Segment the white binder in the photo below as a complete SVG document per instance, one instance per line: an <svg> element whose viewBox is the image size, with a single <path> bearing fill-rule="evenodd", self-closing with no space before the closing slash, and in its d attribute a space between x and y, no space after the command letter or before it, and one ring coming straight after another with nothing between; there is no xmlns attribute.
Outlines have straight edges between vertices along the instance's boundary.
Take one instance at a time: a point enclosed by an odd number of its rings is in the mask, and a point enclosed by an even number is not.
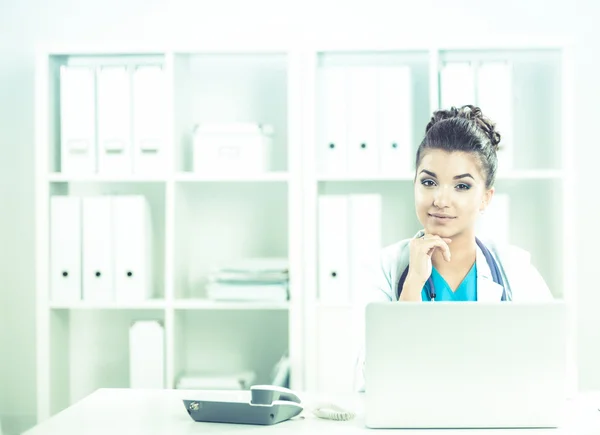
<svg viewBox="0 0 600 435"><path fill-rule="evenodd" d="M113 239L114 247L115 297L118 302L126 302L146 300L152 296L151 263L151 231L149 206L145 197L141 195L124 195L122 196L114 196L112 200L112 211L114 230Z"/></svg>
<svg viewBox="0 0 600 435"><path fill-rule="evenodd" d="M475 92L475 82L473 66L467 62L449 62L444 65L440 72L440 104L442 109L446 110L453 106L458 107L469 104L476 105Z"/></svg>
<svg viewBox="0 0 600 435"><path fill-rule="evenodd" d="M60 66L60 102L61 130L60 134L61 140L61 172L67 174L92 174L96 172L96 138L95 119L96 115L95 100L95 78L94 69L89 67L69 66Z"/></svg>
<svg viewBox="0 0 600 435"><path fill-rule="evenodd" d="M350 67L349 72L349 79L347 93L349 97L348 110L348 173L354 175L377 174L379 167L379 149L377 142L377 67Z"/></svg>
<svg viewBox="0 0 600 435"><path fill-rule="evenodd" d="M477 236L483 240L490 240L502 244L510 243L510 198L508 194L501 194L495 193L491 201L484 214L481 215L477 224Z"/></svg>
<svg viewBox="0 0 600 435"><path fill-rule="evenodd" d="M513 96L512 83L512 67L510 63L506 62L484 62L479 66L477 77L477 86L478 104L484 115L489 117L496 123L496 127L501 136L500 149L498 153L499 164L498 168L499 172L512 169L513 163L513 119L512 100Z"/></svg>
<svg viewBox="0 0 600 435"><path fill-rule="evenodd" d="M164 172L168 169L166 165L166 157L168 140L167 135L167 94L166 79L164 71L160 66L138 66L133 73L133 139L134 143L133 160L133 171L137 174L154 174Z"/></svg>
<svg viewBox="0 0 600 435"><path fill-rule="evenodd" d="M409 67L403 66L383 67L379 68L378 103L378 141L380 161L380 172L385 175L399 175L410 172L413 166L413 156L412 99L411 76Z"/></svg>
<svg viewBox="0 0 600 435"><path fill-rule="evenodd" d="M81 246L81 201L79 197L65 196L51 196L50 202L50 298L53 302L64 303L79 301L82 297L81 263L82 259Z"/></svg>
<svg viewBox="0 0 600 435"><path fill-rule="evenodd" d="M108 302L114 300L114 283L112 237L111 212L111 196L91 196L83 198L83 300L94 302Z"/></svg>
<svg viewBox="0 0 600 435"><path fill-rule="evenodd" d="M348 201L346 195L321 195L318 200L318 264L319 298L322 303L342 303L350 301L349 286L348 239Z"/></svg>
<svg viewBox="0 0 600 435"><path fill-rule="evenodd" d="M353 194L348 197L349 205L349 247L348 251L350 272L350 298L354 300L368 290L373 283L372 266L377 263L382 245L382 226L381 222L382 214L382 199L380 194Z"/></svg>
<svg viewBox="0 0 600 435"><path fill-rule="evenodd" d="M132 170L131 123L131 96L130 75L126 67L107 66L99 69L98 78L98 172L102 174L130 174Z"/></svg>
<svg viewBox="0 0 600 435"><path fill-rule="evenodd" d="M131 325L129 332L129 366L130 388L137 388L160 389L165 388L164 375L164 362L165 358L164 335L164 328L158 321L137 321Z"/></svg>
<svg viewBox="0 0 600 435"><path fill-rule="evenodd" d="M321 95L322 117L320 117L321 131L317 152L317 172L323 175L339 175L346 173L348 154L347 113L348 103L347 88L348 76L347 68L334 66L322 68Z"/></svg>

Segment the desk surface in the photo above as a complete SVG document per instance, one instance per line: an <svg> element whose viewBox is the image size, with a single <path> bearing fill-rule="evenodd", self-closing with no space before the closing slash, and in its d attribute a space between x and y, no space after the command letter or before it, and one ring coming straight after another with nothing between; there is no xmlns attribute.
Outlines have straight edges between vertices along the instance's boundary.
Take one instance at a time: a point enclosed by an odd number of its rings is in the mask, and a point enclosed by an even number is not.
<svg viewBox="0 0 600 435"><path fill-rule="evenodd" d="M305 408L300 415L290 420L271 426L238 425L217 423L195 423L186 412L182 399L198 399L206 396L198 391L172 390L101 389L28 431L23 435L38 435L59 434L63 435L122 434L132 435L177 434L239 434L264 433L268 431L273 434L326 433L339 433L376 432L365 427L362 415L363 403L363 394L345 396L319 396L318 402L313 399L318 396L300 395ZM600 393L595 394L582 394L568 403L568 417L564 427L559 429L483 430L401 430L404 435L431 433L438 433L448 435L467 433L471 435L490 434L498 435L513 434L557 435L562 434L600 434ZM318 418L311 413L317 403L333 403L355 412L357 416L351 421L332 421ZM240 393L224 392L214 392L223 396ZM388 431L377 429L376 433Z"/></svg>

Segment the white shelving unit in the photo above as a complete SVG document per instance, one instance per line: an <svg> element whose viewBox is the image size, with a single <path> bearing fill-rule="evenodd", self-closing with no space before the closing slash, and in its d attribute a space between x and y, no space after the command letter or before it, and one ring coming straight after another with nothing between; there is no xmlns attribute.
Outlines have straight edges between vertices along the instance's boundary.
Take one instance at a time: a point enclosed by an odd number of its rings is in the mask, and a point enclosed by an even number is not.
<svg viewBox="0 0 600 435"><path fill-rule="evenodd" d="M570 57L567 46L503 46L492 43L476 47L398 46L384 50L374 47L308 47L287 50L268 47L199 47L191 49L144 47L44 48L37 56L36 95L36 195L37 379L38 419L45 419L99 387L129 387L127 327L135 320L159 320L165 327L165 386L172 389L182 370L255 370L258 382L268 382L269 371L285 351L290 353L292 389L347 392L352 386L354 337L350 331L356 326L351 301L320 301L318 241L318 198L335 195L375 193L381 195L381 247L412 235L418 228L412 205L412 160L432 111L440 105L439 71L445 61L511 60L514 64L514 82L520 97L515 100L514 169L499 174L496 191L511 195L510 240L531 251L533 259L556 296L569 302L570 355L574 355L575 295L572 236L572 141ZM161 65L166 74L166 141L163 170L145 174L67 174L61 170L59 67L73 65ZM50 299L49 206L52 195L86 196L136 194L148 199L152 221L154 298L146 301L122 303L61 302ZM396 172L322 173L318 162L323 140L323 72L327 67L407 67L410 71L410 147L406 154L411 163ZM198 121L235 122L251 119L274 125L271 171L263 174L208 174L193 172L192 127ZM215 265L249 256L285 257L289 260L290 298L284 302L218 302L207 299L206 278Z"/></svg>
<svg viewBox="0 0 600 435"><path fill-rule="evenodd" d="M294 68L294 55L284 52L262 51L170 51L158 54L152 49L139 51L113 47L99 50L43 50L37 58L37 134L36 191L37 219L38 417L41 421L102 386L129 387L128 332L131 323L138 320L156 320L162 323L165 333L164 385L174 389L178 375L186 371L229 372L252 370L257 374L256 382L269 383L272 369L285 352L290 356L290 387L302 388L301 273L301 242L298 216L301 209L299 118L295 109L301 90ZM82 65L86 66L127 65L131 68L145 64L160 65L165 73L167 110L164 123L168 139L163 151L163 167L156 172L124 174L102 173L65 173L61 168L60 65ZM150 205L151 222L153 299L137 302L54 301L50 296L50 198L56 195L85 197L128 194L143 195ZM196 122L255 122L269 123L274 129L270 172L262 174L206 174L192 171L192 130ZM290 262L289 301L225 302L207 299L206 280L214 268L245 257L284 257Z"/></svg>

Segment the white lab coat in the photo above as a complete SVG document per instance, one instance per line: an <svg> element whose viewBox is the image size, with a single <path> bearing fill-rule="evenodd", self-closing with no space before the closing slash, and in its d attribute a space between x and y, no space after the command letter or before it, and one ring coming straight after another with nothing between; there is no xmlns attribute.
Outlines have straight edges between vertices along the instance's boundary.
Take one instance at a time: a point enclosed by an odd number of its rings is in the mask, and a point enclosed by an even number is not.
<svg viewBox="0 0 600 435"><path fill-rule="evenodd" d="M356 296L354 307L355 311L355 336L357 337L356 348L357 357L354 384L357 391L364 391L364 323L365 307L369 302L380 301L396 301L396 290L399 280L409 261L409 243L411 239L405 239L383 249L378 259L378 263L370 273L373 277L373 285L362 293ZM546 283L535 267L531 263L529 252L514 245L504 245L482 240L495 259L500 269L503 281L511 289L513 302L553 300L553 297ZM477 247L476 261L477 273L477 292L478 302L501 301L503 291L503 287L493 281L490 268L481 249ZM413 237L419 237L424 233L420 231ZM394 332L390 331L390 338L392 341Z"/></svg>

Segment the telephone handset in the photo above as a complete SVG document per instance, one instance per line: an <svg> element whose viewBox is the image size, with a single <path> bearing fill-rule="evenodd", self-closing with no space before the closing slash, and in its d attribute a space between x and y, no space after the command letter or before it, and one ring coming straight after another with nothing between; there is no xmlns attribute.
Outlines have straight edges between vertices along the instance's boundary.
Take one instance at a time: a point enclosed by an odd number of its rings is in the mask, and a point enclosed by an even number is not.
<svg viewBox="0 0 600 435"><path fill-rule="evenodd" d="M200 422L232 423L264 425L273 425L295 417L302 412L304 408L298 395L288 388L270 385L255 385L250 388L251 397L250 401L222 401L200 400L183 400L186 410L193 420ZM316 407L312 412L319 418L335 420L348 420L354 418L354 413L346 411L334 405L327 404Z"/></svg>

